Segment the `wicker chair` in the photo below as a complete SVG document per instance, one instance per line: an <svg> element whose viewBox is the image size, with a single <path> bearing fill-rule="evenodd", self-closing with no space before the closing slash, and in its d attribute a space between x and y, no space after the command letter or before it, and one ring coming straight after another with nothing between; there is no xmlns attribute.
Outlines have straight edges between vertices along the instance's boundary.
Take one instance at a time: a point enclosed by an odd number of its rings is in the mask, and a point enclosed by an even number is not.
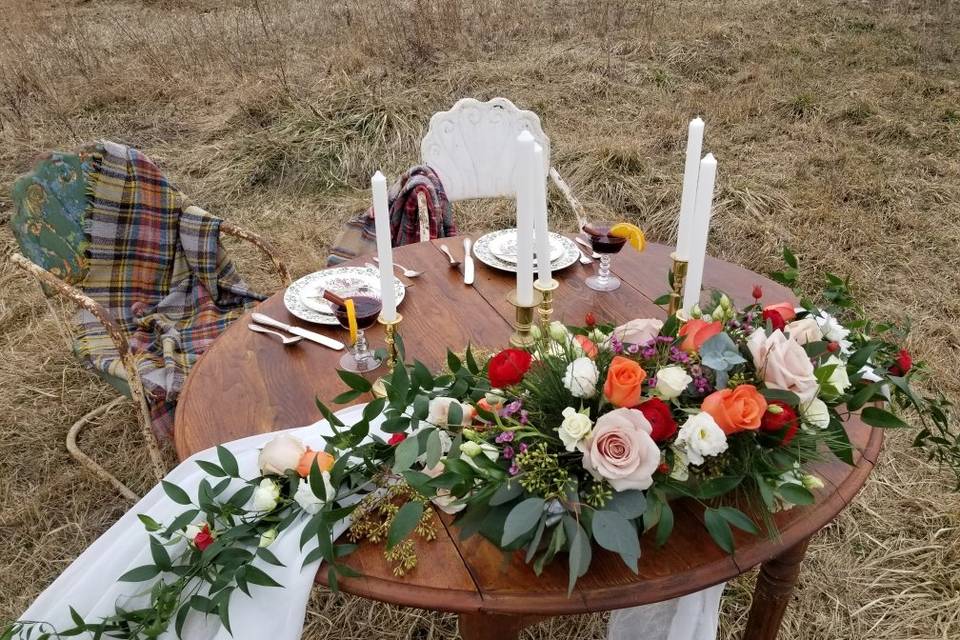
<svg viewBox="0 0 960 640"><path fill-rule="evenodd" d="M123 395L84 415L69 428L66 440L67 449L74 458L101 479L107 481L128 499L137 500L136 494L77 447L77 437L82 428L96 417L116 406L126 398L132 400L138 409L140 426L148 447L152 469L158 480L165 475L165 465L152 426L142 380L134 363L127 336L104 306L83 292L82 285L87 271L85 253L87 242L83 227L88 201L87 175L91 158L85 151L74 154L52 153L41 158L31 172L20 177L13 186L12 195L15 211L10 223L22 254L14 253L9 257L15 265L38 280L46 296L60 295L91 314L104 326L123 365L124 377L99 371L98 375ZM257 235L224 222L220 226L222 232L252 243L267 255L284 284L290 283L288 271L271 247Z"/></svg>

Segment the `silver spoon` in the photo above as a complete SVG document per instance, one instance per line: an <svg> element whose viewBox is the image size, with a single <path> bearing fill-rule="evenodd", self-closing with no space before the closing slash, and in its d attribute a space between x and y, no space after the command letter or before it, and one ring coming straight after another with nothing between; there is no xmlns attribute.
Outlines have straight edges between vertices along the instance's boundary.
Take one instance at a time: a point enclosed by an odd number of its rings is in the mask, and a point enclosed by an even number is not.
<svg viewBox="0 0 960 640"><path fill-rule="evenodd" d="M270 334L280 338L284 346L288 346L300 342L303 338L300 336L287 336L279 332L268 329L260 325L254 324L248 324L248 328L252 331L260 333Z"/></svg>
<svg viewBox="0 0 960 640"><path fill-rule="evenodd" d="M579 262L584 265L593 264L594 260L589 256L583 250L578 247L580 254Z"/></svg>
<svg viewBox="0 0 960 640"><path fill-rule="evenodd" d="M402 265L398 263L394 262L393 265L396 268L400 268L404 276L410 278L415 278L423 274L423 271L419 271L407 268ZM375 256L373 259L375 263L379 264L379 259Z"/></svg>
<svg viewBox="0 0 960 640"><path fill-rule="evenodd" d="M456 267L460 265L460 261L455 259L450 250L446 245L440 245L440 249L447 257L450 263L450 267Z"/></svg>
<svg viewBox="0 0 960 640"><path fill-rule="evenodd" d="M592 255L590 256L594 259L599 259L600 255L593 251L592 245L585 239L579 236L574 237L574 241L586 247L591 250Z"/></svg>

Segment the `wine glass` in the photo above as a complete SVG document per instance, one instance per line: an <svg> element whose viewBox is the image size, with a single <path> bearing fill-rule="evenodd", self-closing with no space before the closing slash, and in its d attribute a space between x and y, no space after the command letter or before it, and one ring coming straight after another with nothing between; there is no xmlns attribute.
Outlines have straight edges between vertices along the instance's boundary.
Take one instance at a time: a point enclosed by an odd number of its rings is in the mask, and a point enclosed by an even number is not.
<svg viewBox="0 0 960 640"><path fill-rule="evenodd" d="M343 355L339 363L341 368L353 372L364 372L374 370L380 366L381 362L369 348L365 336L364 330L373 326L382 309L382 303L378 296L370 292L362 295L350 296L354 304L357 326L357 336L351 351ZM349 324L346 306L335 305L334 309L335 317L343 328L349 329Z"/></svg>
<svg viewBox="0 0 960 640"><path fill-rule="evenodd" d="M621 285L620 279L610 273L611 256L619 252L627 242L627 238L618 236L608 235L614 224L607 222L592 222L583 226L583 230L589 237L593 251L600 255L600 263L598 273L586 279L585 283L591 290L608 292L617 290Z"/></svg>

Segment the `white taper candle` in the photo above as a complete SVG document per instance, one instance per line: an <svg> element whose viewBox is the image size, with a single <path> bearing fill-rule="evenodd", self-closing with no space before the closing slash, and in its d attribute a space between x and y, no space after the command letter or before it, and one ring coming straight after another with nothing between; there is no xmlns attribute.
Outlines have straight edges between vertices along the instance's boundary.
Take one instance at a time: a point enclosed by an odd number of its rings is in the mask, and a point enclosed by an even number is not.
<svg viewBox="0 0 960 640"><path fill-rule="evenodd" d="M524 130L517 138L518 151L517 156L517 168L515 172L517 204L517 302L523 306L531 306L533 302L533 241L534 219L536 213L534 177L542 172L534 170L536 142L529 131Z"/></svg>
<svg viewBox="0 0 960 640"><path fill-rule="evenodd" d="M371 179L375 218L376 240L380 274L382 309L380 314L387 323L396 319L397 310L393 268L391 233L387 192L386 180L381 172L377 171Z"/></svg>
<svg viewBox="0 0 960 640"><path fill-rule="evenodd" d="M707 154L700 163L697 186L696 201L690 236L691 240L689 248L689 261L683 296L683 309L689 312L699 301L702 284L706 250L712 212L712 202L714 190L717 166L716 160L712 154Z"/></svg>
<svg viewBox="0 0 960 640"><path fill-rule="evenodd" d="M688 128L688 136L680 208L680 214L678 220L677 240L676 253L679 260L690 260L691 236L697 190L698 177L700 166L704 125L703 120L698 117L690 121Z"/></svg>
<svg viewBox="0 0 960 640"><path fill-rule="evenodd" d="M530 168L533 180L533 197L535 202L534 213L534 233L537 261L538 282L543 286L547 286L552 279L550 256L550 249L547 213L546 186L546 177L543 173L543 164L544 160L543 149L539 144L534 144L534 160Z"/></svg>

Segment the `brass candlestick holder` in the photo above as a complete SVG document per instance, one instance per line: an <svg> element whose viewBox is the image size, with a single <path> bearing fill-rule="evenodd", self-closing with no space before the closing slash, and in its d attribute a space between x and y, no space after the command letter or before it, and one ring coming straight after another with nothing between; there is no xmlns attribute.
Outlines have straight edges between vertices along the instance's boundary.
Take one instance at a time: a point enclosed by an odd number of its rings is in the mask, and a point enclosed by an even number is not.
<svg viewBox="0 0 960 640"><path fill-rule="evenodd" d="M507 295L507 301L516 308L516 319L514 323L514 331L510 337L509 344L514 347L521 348L528 348L534 344L535 340L531 333L531 328L533 323L534 309L541 304L543 295L535 291L533 302L529 305L521 305L517 299L517 291L513 290Z"/></svg>
<svg viewBox="0 0 960 640"><path fill-rule="evenodd" d="M668 315L675 315L681 307L682 301L683 291L687 274L688 265L688 261L679 259L674 251L671 255L672 265L671 269L672 273L672 291L670 294L668 306Z"/></svg>
<svg viewBox="0 0 960 640"><path fill-rule="evenodd" d="M402 316L398 313L394 319L390 321L385 320L382 316L378 317L378 322L384 326L384 339L386 347L386 365L389 372L392 373L397 363L397 355L396 338L398 325L402 322ZM376 397L386 397L387 394L383 375L374 382L371 392Z"/></svg>
<svg viewBox="0 0 960 640"><path fill-rule="evenodd" d="M552 279L545 285L541 284L538 279L534 284L534 288L542 295L542 300L538 306L539 324L545 329L549 326L553 310L553 306L554 292L559 288L559 281Z"/></svg>

